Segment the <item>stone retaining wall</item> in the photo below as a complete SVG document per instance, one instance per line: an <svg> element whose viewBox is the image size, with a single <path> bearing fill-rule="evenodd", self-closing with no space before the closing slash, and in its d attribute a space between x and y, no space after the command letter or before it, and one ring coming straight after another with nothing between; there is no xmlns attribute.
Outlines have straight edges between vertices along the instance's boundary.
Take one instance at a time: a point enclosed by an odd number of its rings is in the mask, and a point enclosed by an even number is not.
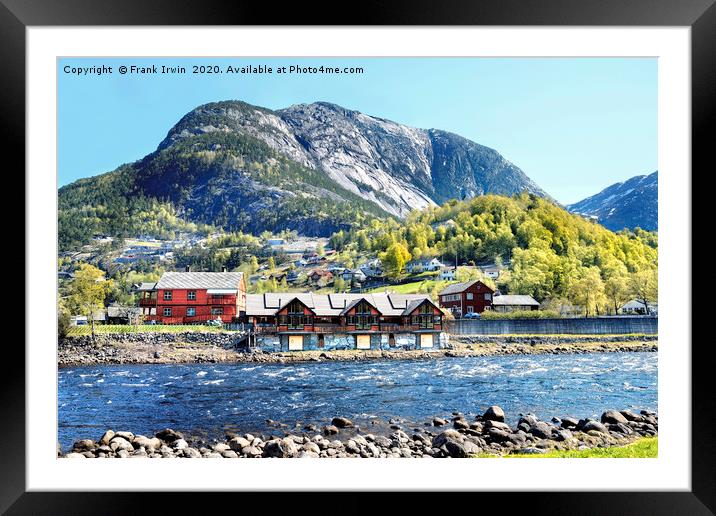
<svg viewBox="0 0 716 516"><path fill-rule="evenodd" d="M326 334L324 338L324 345L320 349L318 345L318 334L305 334L303 342L303 351L320 351L349 350L356 349L355 335L349 334ZM370 350L414 350L421 349L419 334L407 333L395 334L395 347L390 347L388 334L370 334ZM259 334L256 338L256 347L266 352L289 351L289 335L281 335ZM447 347L449 336L442 332L434 334L433 348L421 348L425 351L439 350Z"/></svg>

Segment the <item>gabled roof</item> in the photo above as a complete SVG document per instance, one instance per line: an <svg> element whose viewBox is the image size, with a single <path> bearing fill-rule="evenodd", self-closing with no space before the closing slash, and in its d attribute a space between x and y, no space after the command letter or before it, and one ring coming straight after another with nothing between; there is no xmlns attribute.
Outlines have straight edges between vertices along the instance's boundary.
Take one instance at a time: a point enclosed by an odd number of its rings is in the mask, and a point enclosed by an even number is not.
<svg viewBox="0 0 716 516"><path fill-rule="evenodd" d="M246 313L250 316L270 316L275 315L282 305L291 299L297 298L313 311L317 316L338 317L352 303L364 299L378 310L383 316L402 316L411 301L429 299L429 295L421 294L396 294L376 293L368 294L350 293L318 294L310 293L277 293L251 294L247 295L247 306Z"/></svg>
<svg viewBox="0 0 716 516"><path fill-rule="evenodd" d="M299 302L311 311L315 316L315 312L314 309L306 304L306 303L296 296L292 297L288 297L286 302L281 305L277 312L282 310L295 300L299 301Z"/></svg>
<svg viewBox="0 0 716 516"><path fill-rule="evenodd" d="M407 304L406 308L403 313L403 315L411 315L418 307L426 302L430 304L434 307L440 309L431 299L427 297L423 299L418 299L412 300Z"/></svg>
<svg viewBox="0 0 716 516"><path fill-rule="evenodd" d="M468 281L470 282L459 283L453 284L448 286L439 293L439 295L443 295L460 293L468 289L474 285L482 282L478 280ZM492 293L494 291L485 285Z"/></svg>
<svg viewBox="0 0 716 516"><path fill-rule="evenodd" d="M340 315L345 315L349 311L360 303L364 301L380 313L382 313L377 307L372 304L369 300L364 297L360 297L355 299L351 302L341 311Z"/></svg>
<svg viewBox="0 0 716 516"><path fill-rule="evenodd" d="M534 306L538 306L541 304L529 295L501 295L499 296L494 296L492 302L493 305L501 306L506 305L511 306L516 305L525 306L529 305Z"/></svg>
<svg viewBox="0 0 716 516"><path fill-rule="evenodd" d="M156 289L227 289L238 290L240 284L244 274L240 272L165 272L156 285Z"/></svg>

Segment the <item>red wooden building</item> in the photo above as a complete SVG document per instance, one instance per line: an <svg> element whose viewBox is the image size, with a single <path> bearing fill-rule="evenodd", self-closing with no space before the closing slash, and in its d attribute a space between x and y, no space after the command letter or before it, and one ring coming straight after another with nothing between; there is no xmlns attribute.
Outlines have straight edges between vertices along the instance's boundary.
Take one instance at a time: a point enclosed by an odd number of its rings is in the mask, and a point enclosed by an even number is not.
<svg viewBox="0 0 716 516"><path fill-rule="evenodd" d="M204 323L210 320L220 320L225 323L238 322L245 313L246 307L246 286L243 273L237 272L166 272L154 286L143 284L140 290L142 294L140 301L145 321L154 321L164 324L185 324Z"/></svg>
<svg viewBox="0 0 716 516"><path fill-rule="evenodd" d="M487 308L492 306L492 302L494 291L479 280L469 281L469 282L453 284L447 287L439 293L440 306L449 310L458 318L468 313L481 313Z"/></svg>

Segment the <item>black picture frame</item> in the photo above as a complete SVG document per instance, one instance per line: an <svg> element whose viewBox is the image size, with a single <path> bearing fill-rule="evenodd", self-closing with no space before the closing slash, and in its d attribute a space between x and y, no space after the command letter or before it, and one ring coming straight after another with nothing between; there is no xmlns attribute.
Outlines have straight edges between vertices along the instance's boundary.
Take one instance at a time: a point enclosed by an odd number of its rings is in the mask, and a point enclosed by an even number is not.
<svg viewBox="0 0 716 516"><path fill-rule="evenodd" d="M279 8L274 3L160 0L109 2L98 0L0 0L0 66L3 87L0 93L0 118L2 155L16 157L16 170L25 170L25 29L30 26L153 25L455 25L655 26L690 26L692 41L692 170L704 169L713 143L708 129L713 127L716 95L716 7L713 0L509 0L481 2L467 0L432 2L428 0L396 1L389 4L371 0L353 8L347 4L342 14L330 2L287 3ZM692 348L692 450L692 491L684 492L509 493L471 499L481 510L519 508L538 512L590 514L713 514L716 507L715 447L707 417L715 411L709 372L708 341ZM9 514L123 514L149 508L157 495L131 493L25 492L25 349L6 341L0 394L4 419L0 427L2 476L0 483L0 510ZM171 493L161 495L162 513L185 513L188 509L189 495ZM343 505L363 512L375 502L359 493L349 493L343 500ZM449 497L411 494L425 511L427 503L440 504L444 510L451 510ZM689 287L684 295L690 295L691 277L682 279ZM8 265L20 269L20 256ZM291 494L295 505L298 498L306 498L306 494ZM392 509L390 502L381 508Z"/></svg>

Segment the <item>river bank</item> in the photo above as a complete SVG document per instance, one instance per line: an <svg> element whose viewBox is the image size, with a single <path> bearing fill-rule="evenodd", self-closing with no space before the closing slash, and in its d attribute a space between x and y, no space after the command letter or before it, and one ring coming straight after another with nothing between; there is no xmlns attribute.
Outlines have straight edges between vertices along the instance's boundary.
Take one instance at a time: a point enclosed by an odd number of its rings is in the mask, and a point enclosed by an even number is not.
<svg viewBox="0 0 716 516"><path fill-rule="evenodd" d="M283 352L267 353L256 350L250 352L240 347L244 336L241 332L214 333L184 332L172 333L100 334L94 340L91 336L70 337L59 340L57 360L60 367L84 365L117 364L224 363L288 363L312 361L396 359L422 359L448 357L585 353L606 352L653 352L658 350L657 335L643 335L587 336L583 335L487 336L451 335L447 348L428 351L422 350L401 350L391 351L369 350L354 350Z"/></svg>
<svg viewBox="0 0 716 516"><path fill-rule="evenodd" d="M460 458L486 456L539 455L557 451L593 449L628 445L642 438L658 436L658 414L643 409L639 414L628 410L604 412L599 419L552 418L548 423L531 414L522 415L514 427L505 423L505 414L499 406L493 406L471 420L461 413L454 413L451 418L436 417L420 426L405 427L400 419L392 419L364 430L345 417L335 417L321 428L311 423L298 430L288 431L285 424L269 421L276 430L269 435L256 433L228 434L224 440L204 441L170 429L161 430L151 437L120 431L107 430L97 441L86 439L76 441L69 453L63 454L58 445L58 457L75 458L355 458Z"/></svg>

